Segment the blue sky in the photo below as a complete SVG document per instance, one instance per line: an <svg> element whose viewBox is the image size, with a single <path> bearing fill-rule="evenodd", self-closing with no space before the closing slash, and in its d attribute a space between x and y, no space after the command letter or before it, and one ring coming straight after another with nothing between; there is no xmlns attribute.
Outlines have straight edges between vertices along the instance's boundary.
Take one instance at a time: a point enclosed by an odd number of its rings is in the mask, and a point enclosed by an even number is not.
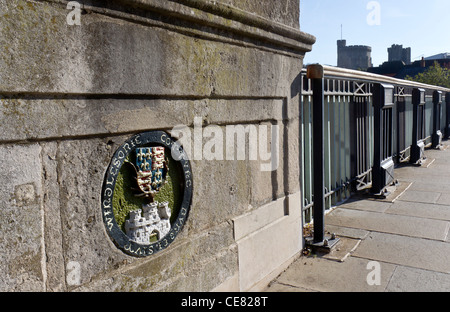
<svg viewBox="0 0 450 312"><path fill-rule="evenodd" d="M347 45L367 45L372 47L372 58L374 67L388 60L387 48L394 44L401 44L405 47L411 47L411 55L412 61L425 57L445 52L450 52L450 0L381 0L377 1L361 0L300 0L300 30L314 35L317 39L312 52L306 53L304 64L317 63L336 66L337 60L337 51L336 42L341 36L341 23L343 27L343 39L347 40ZM369 2L375 2L379 4L379 24L375 18L377 10L372 6L368 8Z"/></svg>

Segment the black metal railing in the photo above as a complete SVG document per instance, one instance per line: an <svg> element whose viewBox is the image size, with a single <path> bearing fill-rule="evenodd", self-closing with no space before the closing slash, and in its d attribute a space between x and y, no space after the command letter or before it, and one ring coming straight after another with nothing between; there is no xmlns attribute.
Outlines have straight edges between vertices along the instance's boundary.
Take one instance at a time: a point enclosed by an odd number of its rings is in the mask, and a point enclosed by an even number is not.
<svg viewBox="0 0 450 312"><path fill-rule="evenodd" d="M442 139L450 137L450 89L403 80L362 72L321 65L310 65L302 74L302 99L301 103L302 125L302 167L303 221L305 225L314 219L315 242L323 239L323 223L323 214L328 210L349 198L354 192L366 190L372 195L381 196L386 195L386 188L395 181L394 168L401 163L409 163L419 165L423 162L426 148L438 148L441 144Z"/></svg>

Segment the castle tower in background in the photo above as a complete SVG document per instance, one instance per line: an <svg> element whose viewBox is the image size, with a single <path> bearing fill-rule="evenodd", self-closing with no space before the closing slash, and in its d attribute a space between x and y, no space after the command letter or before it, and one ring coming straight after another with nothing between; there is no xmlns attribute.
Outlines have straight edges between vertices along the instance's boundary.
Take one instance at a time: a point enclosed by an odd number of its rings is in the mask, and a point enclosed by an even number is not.
<svg viewBox="0 0 450 312"><path fill-rule="evenodd" d="M371 54L372 48L369 46L358 45L350 46L346 46L346 40L338 40L337 43L338 53L338 57L337 66L343 68L358 70L366 70L370 67L372 67L372 61Z"/></svg>
<svg viewBox="0 0 450 312"><path fill-rule="evenodd" d="M410 65L411 63L411 48L403 48L403 45L400 45L394 44L389 48L388 49L388 61L390 62L397 61L401 61L405 63L405 65Z"/></svg>

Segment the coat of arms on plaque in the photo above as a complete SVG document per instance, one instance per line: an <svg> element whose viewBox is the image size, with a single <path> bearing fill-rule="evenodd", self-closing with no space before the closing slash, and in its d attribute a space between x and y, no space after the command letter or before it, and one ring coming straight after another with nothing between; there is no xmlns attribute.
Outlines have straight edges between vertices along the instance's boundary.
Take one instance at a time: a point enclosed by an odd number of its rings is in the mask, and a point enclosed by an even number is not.
<svg viewBox="0 0 450 312"><path fill-rule="evenodd" d="M169 232L171 228L170 222L171 210L167 201L160 203L154 200L154 196L159 192L166 182L166 178L168 169L167 164L168 161L165 157L165 148L161 146L154 147L140 147L135 149L135 154L136 160L133 166L136 173L135 177L138 188L138 192L135 196L141 196L146 198L141 210L137 210L131 211L129 219L125 221L125 230L130 239L141 244L148 244L152 241L158 240Z"/></svg>
<svg viewBox="0 0 450 312"><path fill-rule="evenodd" d="M165 158L165 152L164 147L158 147L136 148L136 162L135 169L137 173L137 183L143 196L150 197L157 193L164 184L167 171L167 162Z"/></svg>
<svg viewBox="0 0 450 312"><path fill-rule="evenodd" d="M131 255L138 256L147 256L165 248L173 241L183 226L188 214L192 193L192 178L189 160L180 145L165 132L159 131L141 133L129 139L117 150L106 173L102 201L103 219L108 232L113 240L122 250ZM177 161L171 156L171 151L175 148L180 156Z"/></svg>

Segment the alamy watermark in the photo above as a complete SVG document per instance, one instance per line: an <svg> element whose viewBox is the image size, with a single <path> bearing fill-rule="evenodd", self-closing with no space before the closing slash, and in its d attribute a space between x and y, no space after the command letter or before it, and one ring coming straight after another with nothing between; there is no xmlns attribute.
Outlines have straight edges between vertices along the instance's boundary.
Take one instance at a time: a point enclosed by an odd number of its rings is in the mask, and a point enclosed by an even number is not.
<svg viewBox="0 0 450 312"><path fill-rule="evenodd" d="M379 262L375 261L371 261L367 264L366 269L371 271L367 274L366 281L369 286L380 286L381 284L381 265Z"/></svg>
<svg viewBox="0 0 450 312"><path fill-rule="evenodd" d="M66 270L66 279L67 285L72 286L79 286L81 283L81 266L79 262L75 261L70 261L67 263Z"/></svg>
<svg viewBox="0 0 450 312"><path fill-rule="evenodd" d="M191 160L241 160L260 161L260 171L272 171L277 170L279 163L279 125L275 124L269 124L226 125L224 128L217 125L210 125L202 127L202 117L195 117L193 129L184 125L179 125L174 127L171 132L172 136L179 138L172 148L172 155L176 161L186 157ZM183 146L183 154L179 153L179 145Z"/></svg>
<svg viewBox="0 0 450 312"><path fill-rule="evenodd" d="M366 19L368 25L371 26L377 26L381 25L381 4L377 1L371 1L367 3L367 7L365 8L370 11Z"/></svg>
<svg viewBox="0 0 450 312"><path fill-rule="evenodd" d="M75 25L80 26L81 24L81 5L79 2L75 1L71 1L67 3L66 9L70 11L66 17L66 21L68 25L72 26Z"/></svg>

